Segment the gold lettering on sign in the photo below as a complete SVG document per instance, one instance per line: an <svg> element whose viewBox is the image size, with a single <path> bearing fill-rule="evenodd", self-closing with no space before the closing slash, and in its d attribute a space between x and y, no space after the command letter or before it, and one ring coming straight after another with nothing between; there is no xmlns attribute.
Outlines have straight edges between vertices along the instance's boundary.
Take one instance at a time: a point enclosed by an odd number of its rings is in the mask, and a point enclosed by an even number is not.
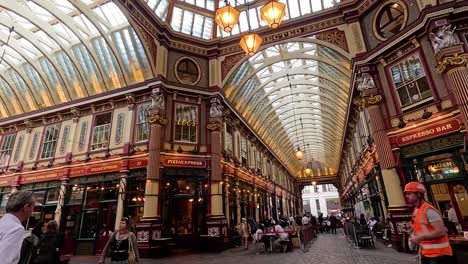
<svg viewBox="0 0 468 264"><path fill-rule="evenodd" d="M190 126L195 127L196 125L196 121L188 119L178 119L176 123L177 125L186 126Z"/></svg>

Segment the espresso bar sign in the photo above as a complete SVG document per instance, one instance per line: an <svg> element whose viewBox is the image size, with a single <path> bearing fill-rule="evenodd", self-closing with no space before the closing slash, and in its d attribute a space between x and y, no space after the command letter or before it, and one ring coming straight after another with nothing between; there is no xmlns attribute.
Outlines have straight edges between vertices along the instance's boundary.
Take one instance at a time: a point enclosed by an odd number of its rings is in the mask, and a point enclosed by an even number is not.
<svg viewBox="0 0 468 264"><path fill-rule="evenodd" d="M181 159L167 158L163 160L163 162L164 166L169 167L179 167L184 168L182 167L191 168L206 168L206 161L202 160L188 159Z"/></svg>
<svg viewBox="0 0 468 264"><path fill-rule="evenodd" d="M416 129L410 131L397 136L397 142L399 146L411 144L430 139L449 134L459 131L461 127L458 119L445 120L447 121L440 122Z"/></svg>

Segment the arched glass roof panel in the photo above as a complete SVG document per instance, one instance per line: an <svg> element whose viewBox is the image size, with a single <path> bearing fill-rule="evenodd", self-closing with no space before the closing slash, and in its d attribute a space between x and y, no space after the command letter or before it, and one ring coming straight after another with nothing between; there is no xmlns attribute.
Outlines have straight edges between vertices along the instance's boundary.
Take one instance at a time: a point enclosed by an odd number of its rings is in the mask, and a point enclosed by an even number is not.
<svg viewBox="0 0 468 264"><path fill-rule="evenodd" d="M340 145L345 123L351 72L350 67L350 61L343 51L338 51L313 38L279 44L268 47L242 62L227 80L223 89L226 95L240 113L260 136L292 170L299 174L303 164L295 158L293 154L297 147L307 148L310 153L306 154L313 157L333 171L338 170Z"/></svg>
<svg viewBox="0 0 468 264"><path fill-rule="evenodd" d="M140 82L153 77L152 69L149 64L147 56L139 38L120 9L112 1L94 0L18 0L14 1L1 1L0 6L0 51L3 55L0 61L0 76L1 102L7 109L1 113L2 117L12 116L115 89ZM14 99L10 103L10 96L20 94L22 100Z"/></svg>

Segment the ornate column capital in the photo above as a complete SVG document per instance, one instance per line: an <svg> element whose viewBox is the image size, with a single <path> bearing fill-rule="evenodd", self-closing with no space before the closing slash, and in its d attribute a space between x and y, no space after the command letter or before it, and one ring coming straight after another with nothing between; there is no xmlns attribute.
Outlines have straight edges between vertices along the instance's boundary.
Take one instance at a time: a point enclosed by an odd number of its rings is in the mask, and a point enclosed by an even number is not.
<svg viewBox="0 0 468 264"><path fill-rule="evenodd" d="M445 56L440 60L437 61L437 67L436 65L437 70L439 73L443 73L448 69L452 67L466 67L468 63L468 54L464 54L458 55L458 53L455 53L451 56Z"/></svg>
<svg viewBox="0 0 468 264"><path fill-rule="evenodd" d="M151 113L147 118L148 122L151 124L155 124L166 125L167 123L167 117L164 115L160 113Z"/></svg>
<svg viewBox="0 0 468 264"><path fill-rule="evenodd" d="M208 122L207 129L211 131L220 131L223 127L223 110L224 108L222 104L221 105L221 100L217 97L212 97L214 98L210 98L209 103L210 101L209 121Z"/></svg>
<svg viewBox="0 0 468 264"><path fill-rule="evenodd" d="M361 109L363 109L369 107L373 105L378 105L382 100L383 99L381 95L377 94L369 95L366 96L362 94L361 95L353 100L353 103Z"/></svg>

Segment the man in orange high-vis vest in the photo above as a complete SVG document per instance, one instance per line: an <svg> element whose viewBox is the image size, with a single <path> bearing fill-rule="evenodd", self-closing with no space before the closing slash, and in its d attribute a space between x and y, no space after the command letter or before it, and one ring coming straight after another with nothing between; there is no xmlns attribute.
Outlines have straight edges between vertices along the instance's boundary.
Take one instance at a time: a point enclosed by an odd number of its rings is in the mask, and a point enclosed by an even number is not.
<svg viewBox="0 0 468 264"><path fill-rule="evenodd" d="M420 245L421 264L449 264L453 263L452 257L453 253L450 245L446 229L443 223L442 217L439 211L423 199L426 192L424 185L418 182L410 182L405 187L404 192L408 205L414 207L413 216L411 222L413 233L409 238L411 243Z"/></svg>

